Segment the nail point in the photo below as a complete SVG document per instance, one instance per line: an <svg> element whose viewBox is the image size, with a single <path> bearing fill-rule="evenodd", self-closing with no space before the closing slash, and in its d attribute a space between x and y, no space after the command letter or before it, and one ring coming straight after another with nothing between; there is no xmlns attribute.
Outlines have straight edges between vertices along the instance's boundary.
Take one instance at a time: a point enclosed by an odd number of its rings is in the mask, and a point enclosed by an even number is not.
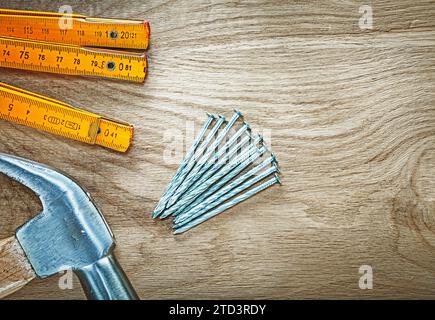
<svg viewBox="0 0 435 320"><path fill-rule="evenodd" d="M159 212L156 212L156 211L152 213L152 218L155 219L159 216Z"/></svg>

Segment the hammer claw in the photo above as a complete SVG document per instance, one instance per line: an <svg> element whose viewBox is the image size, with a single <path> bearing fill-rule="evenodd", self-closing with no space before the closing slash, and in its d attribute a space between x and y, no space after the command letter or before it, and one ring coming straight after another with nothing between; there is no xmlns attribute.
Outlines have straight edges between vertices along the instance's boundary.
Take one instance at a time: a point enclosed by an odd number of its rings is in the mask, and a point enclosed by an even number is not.
<svg viewBox="0 0 435 320"><path fill-rule="evenodd" d="M44 207L48 206L50 202L53 202L61 194L66 190L62 187L66 179L70 179L64 175L48 167L30 160L24 159L1 153L0 154L0 172L29 188L38 195Z"/></svg>

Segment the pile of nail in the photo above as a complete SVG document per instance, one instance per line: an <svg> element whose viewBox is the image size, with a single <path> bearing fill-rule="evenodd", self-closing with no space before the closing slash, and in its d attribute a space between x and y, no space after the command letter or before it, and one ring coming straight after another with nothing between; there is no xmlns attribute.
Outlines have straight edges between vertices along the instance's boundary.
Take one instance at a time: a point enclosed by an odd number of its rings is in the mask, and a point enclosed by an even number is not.
<svg viewBox="0 0 435 320"><path fill-rule="evenodd" d="M154 210L151 217L163 219L170 216L174 217L173 224L174 233L178 234L186 231L238 204L252 197L262 191L276 184L280 184L278 166L275 156L266 145L261 135L253 136L250 126L245 122L241 113L236 110L230 120L226 120L223 116L215 116L208 113L208 118Z"/></svg>

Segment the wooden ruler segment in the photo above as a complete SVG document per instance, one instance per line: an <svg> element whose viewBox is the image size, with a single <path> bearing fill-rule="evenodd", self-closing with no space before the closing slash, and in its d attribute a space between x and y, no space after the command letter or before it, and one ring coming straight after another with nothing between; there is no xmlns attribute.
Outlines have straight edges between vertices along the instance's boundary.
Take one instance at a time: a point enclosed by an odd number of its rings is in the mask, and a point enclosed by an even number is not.
<svg viewBox="0 0 435 320"><path fill-rule="evenodd" d="M0 119L4 119L15 123L20 124L90 144L97 144L121 152L126 152L131 144L133 137L133 127L126 123L102 117L92 113L77 109L65 103L5 84L0 83Z"/></svg>
<svg viewBox="0 0 435 320"><path fill-rule="evenodd" d="M36 71L70 75L96 76L109 78L113 78L141 83L145 80L147 68L147 62L145 53L136 53L105 49L85 48L76 46L55 44L44 42L6 38L0 38L0 67L12 68Z"/></svg>
<svg viewBox="0 0 435 320"><path fill-rule="evenodd" d="M148 21L138 20L132 20L101 18L89 18L84 15L51 13L42 12L10 10L0 9L0 37L8 37L76 45L83 46L136 49L147 49L149 44L150 34L150 27Z"/></svg>

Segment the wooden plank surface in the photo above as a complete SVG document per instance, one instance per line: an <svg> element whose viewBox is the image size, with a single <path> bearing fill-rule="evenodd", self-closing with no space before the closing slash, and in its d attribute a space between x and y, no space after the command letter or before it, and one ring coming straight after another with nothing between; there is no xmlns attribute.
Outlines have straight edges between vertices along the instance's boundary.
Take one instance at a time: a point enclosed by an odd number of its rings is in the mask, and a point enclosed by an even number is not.
<svg viewBox="0 0 435 320"><path fill-rule="evenodd" d="M133 122L137 130L133 149L125 155L67 140L0 121L0 151L22 156L54 166L77 178L92 194L111 226L118 241L116 253L142 299L177 298L435 298L435 2L427 0L370 1L374 17L372 30L362 30L359 25L361 1L228 1L222 0L126 1L93 1L71 1L75 13L96 16L147 19L151 22L152 42L149 52L149 77L144 85L0 69L0 81L60 99L93 112ZM269 133L283 173L283 184L180 236L171 235L171 221L153 221L149 215L178 165L163 160L171 132L178 133L181 144L192 121L197 131L204 120L206 111L230 115L234 107L240 109L254 128L260 128ZM40 205L31 192L1 176L0 181L0 239L12 235L16 228L40 210ZM83 299L84 295L76 279L73 290L59 290L59 275L49 279L36 280L10 298ZM65 1L34 1L0 1L0 8L56 11ZM360 265L373 266L373 290L359 290Z"/></svg>

